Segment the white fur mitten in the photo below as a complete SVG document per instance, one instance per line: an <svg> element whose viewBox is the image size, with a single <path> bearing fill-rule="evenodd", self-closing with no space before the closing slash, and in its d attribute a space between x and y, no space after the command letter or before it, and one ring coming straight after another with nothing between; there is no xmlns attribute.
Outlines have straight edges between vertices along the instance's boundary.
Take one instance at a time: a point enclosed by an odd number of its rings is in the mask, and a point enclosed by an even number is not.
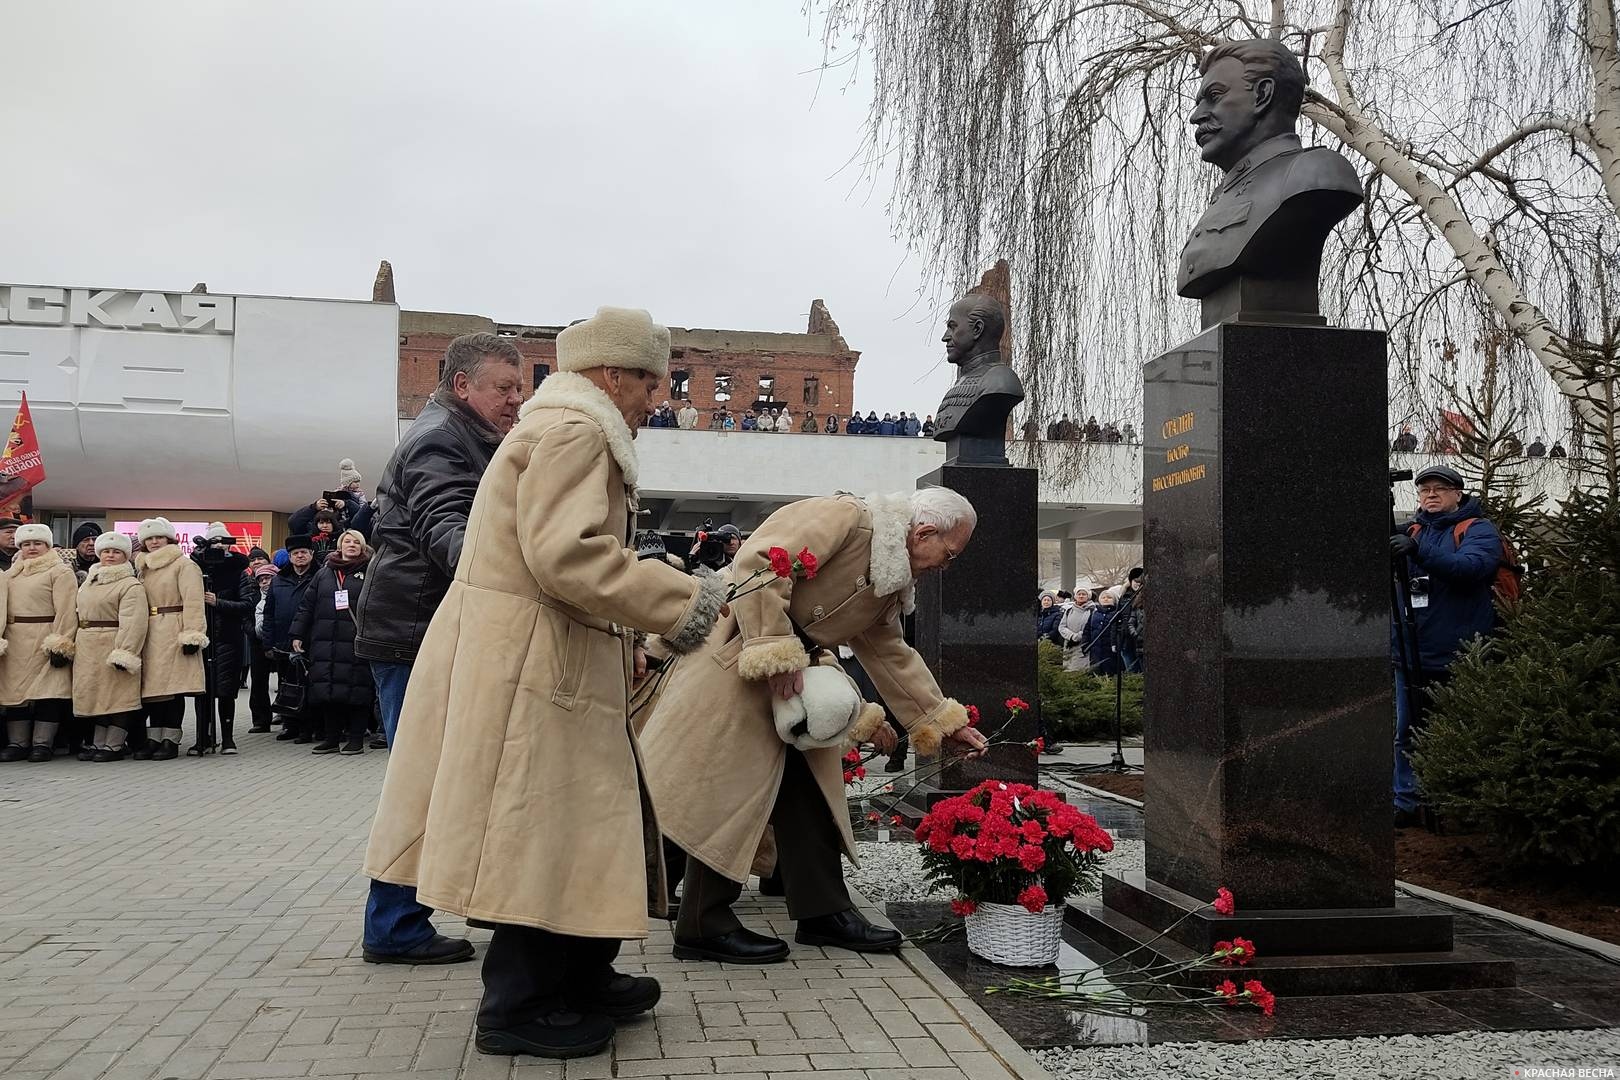
<svg viewBox="0 0 1620 1080"><path fill-rule="evenodd" d="M804 689L801 694L787 700L772 696L772 705L776 730L783 741L801 750L829 747L842 747L848 732L858 720L864 703L853 681L839 668L826 665L812 665L804 671Z"/></svg>

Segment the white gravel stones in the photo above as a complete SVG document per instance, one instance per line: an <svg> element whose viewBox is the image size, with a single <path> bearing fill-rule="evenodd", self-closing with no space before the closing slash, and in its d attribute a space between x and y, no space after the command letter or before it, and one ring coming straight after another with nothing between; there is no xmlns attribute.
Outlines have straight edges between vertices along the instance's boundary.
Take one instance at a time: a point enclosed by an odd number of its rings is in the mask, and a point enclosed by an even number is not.
<svg viewBox="0 0 1620 1080"><path fill-rule="evenodd" d="M857 853L861 864L859 868L845 866L846 881L873 902L912 901L949 898L949 892L930 892L925 883L920 850L913 842L857 842ZM1114 851L1103 858L1102 865L1105 870L1117 873L1143 869L1144 845L1141 840L1121 840L1116 838Z"/></svg>
<svg viewBox="0 0 1620 1080"><path fill-rule="evenodd" d="M1057 1080L1241 1080L1248 1078L1271 1080L1390 1077L1402 1080L1511 1080L1512 1066L1620 1067L1620 1028L1579 1031L1474 1032L1429 1036L1404 1036L1319 1040L1280 1039L1235 1043L1171 1043L1147 1046L1082 1047L1035 1051L1034 1055Z"/></svg>

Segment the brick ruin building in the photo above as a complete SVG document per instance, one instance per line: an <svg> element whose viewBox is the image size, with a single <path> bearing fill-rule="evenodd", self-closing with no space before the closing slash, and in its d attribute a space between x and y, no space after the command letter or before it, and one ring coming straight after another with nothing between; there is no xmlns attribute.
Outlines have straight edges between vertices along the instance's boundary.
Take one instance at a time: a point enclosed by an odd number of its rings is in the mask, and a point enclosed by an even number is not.
<svg viewBox="0 0 1620 1080"><path fill-rule="evenodd" d="M662 397L689 399L700 412L699 427L707 427L710 410L724 403L737 418L747 409L789 407L797 417L810 408L820 420L832 412L845 419L853 405L854 374L860 353L848 346L822 299L811 304L806 333L671 328L671 380ZM453 337L473 332L492 332L512 340L524 357L523 374L526 395L555 368L556 336L566 326L506 324L482 316L401 310L398 381L398 408L401 419L416 417L438 383L443 355ZM374 287L374 300L394 301L392 269L384 261Z"/></svg>

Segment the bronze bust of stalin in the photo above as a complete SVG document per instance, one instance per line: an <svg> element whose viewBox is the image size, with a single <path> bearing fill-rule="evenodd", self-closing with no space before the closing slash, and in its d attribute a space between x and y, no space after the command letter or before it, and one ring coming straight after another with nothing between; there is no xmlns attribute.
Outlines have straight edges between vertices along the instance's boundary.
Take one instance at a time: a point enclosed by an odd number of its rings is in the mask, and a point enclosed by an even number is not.
<svg viewBox="0 0 1620 1080"><path fill-rule="evenodd" d="M1225 43L1211 50L1201 61L1202 80L1190 119L1203 159L1221 168L1225 175L1183 249L1178 268L1178 294L1203 301L1203 326L1230 320L1321 323L1317 290L1322 248L1330 231L1362 201L1362 189L1352 165L1338 152L1324 147L1305 148L1295 131L1306 85L1303 69L1294 54L1276 40L1259 39Z"/></svg>

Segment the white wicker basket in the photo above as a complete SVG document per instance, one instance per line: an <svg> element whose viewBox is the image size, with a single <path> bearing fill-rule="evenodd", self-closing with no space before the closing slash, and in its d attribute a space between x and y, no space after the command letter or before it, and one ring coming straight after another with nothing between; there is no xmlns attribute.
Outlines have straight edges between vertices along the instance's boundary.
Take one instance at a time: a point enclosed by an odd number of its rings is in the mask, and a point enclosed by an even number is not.
<svg viewBox="0 0 1620 1080"><path fill-rule="evenodd" d="M976 955L997 964L1020 967L1039 967L1054 964L1058 956L1063 922L1062 906L1047 905L1040 913L1032 913L1022 906L992 903L979 903L976 910L965 918L968 948Z"/></svg>

